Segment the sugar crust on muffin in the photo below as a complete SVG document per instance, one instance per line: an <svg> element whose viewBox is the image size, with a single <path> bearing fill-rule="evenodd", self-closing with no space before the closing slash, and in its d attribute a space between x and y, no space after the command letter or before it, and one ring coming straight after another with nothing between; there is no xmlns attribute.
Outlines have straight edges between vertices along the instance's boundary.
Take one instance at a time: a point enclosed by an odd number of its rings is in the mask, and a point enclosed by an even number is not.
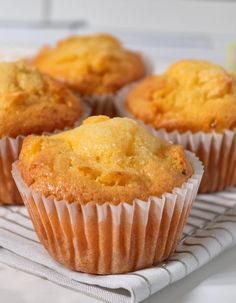
<svg viewBox="0 0 236 303"><path fill-rule="evenodd" d="M192 167L181 146L171 144L154 137L132 120L125 118L118 118L110 119L105 116L94 116L85 120L82 126L72 130L48 137L44 136L29 136L24 141L18 165L18 169L27 185L46 196L53 195L59 200L64 199L70 203L75 202L82 204L90 202L102 203L109 202L115 205L124 202L132 203L135 198L146 200L151 196L161 196L166 192L172 192L173 188L181 186L193 173Z"/></svg>
<svg viewBox="0 0 236 303"><path fill-rule="evenodd" d="M25 61L18 61L14 62L0 62L0 137L7 136L15 137L18 135L38 134L44 131L52 131L56 129L63 129L68 126L72 126L80 117L82 113L82 108L78 98L63 84L40 72Z"/></svg>
<svg viewBox="0 0 236 303"><path fill-rule="evenodd" d="M236 78L232 75L226 72L223 68L218 65L209 63L210 62L199 60L182 60L172 65L166 72L159 76L150 76L144 80L131 91L127 96L125 104L128 110L136 117L153 126L157 129L163 128L169 131L177 130L183 132L190 130L194 132L201 131L209 132L214 130L221 133L224 129L234 129L236 126Z"/></svg>
<svg viewBox="0 0 236 303"><path fill-rule="evenodd" d="M145 66L143 61L138 53L125 49L119 40L112 36L107 34L94 34L96 35L74 36L70 37L58 42L55 47L51 47L47 46L42 49L31 62L42 71L66 83L82 95L99 95L109 93L113 93L125 85L142 78L145 74Z"/></svg>

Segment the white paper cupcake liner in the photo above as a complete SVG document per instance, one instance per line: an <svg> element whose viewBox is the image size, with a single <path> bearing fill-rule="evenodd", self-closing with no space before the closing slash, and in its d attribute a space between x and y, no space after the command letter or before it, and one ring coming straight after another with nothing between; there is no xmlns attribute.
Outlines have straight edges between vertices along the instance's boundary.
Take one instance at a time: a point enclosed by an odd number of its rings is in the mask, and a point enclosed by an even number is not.
<svg viewBox="0 0 236 303"><path fill-rule="evenodd" d="M12 163L14 163L18 158L19 153L25 136L19 136L15 138L7 137L0 139L0 203L7 204L22 204L22 200L11 174L12 167Z"/></svg>
<svg viewBox="0 0 236 303"><path fill-rule="evenodd" d="M105 115L111 117L111 118L117 116L116 109L115 105L114 107L114 102L115 94L109 93L110 94L106 94L99 96L83 96L79 95L80 98L87 104L88 104L91 109L91 115Z"/></svg>
<svg viewBox="0 0 236 303"><path fill-rule="evenodd" d="M204 175L199 190L200 193L213 192L220 191L226 188L226 187L236 185L236 129L232 130L224 130L221 134L214 131L208 133L200 131L195 133L189 131L181 133L176 130L171 132L168 132L164 129L157 130L150 125L145 124L144 122L136 118L126 109L125 104L126 97L128 93L135 85L131 85L120 92L115 101L116 109L119 116L132 118L140 123L154 135L171 142L182 146L186 149L196 154L203 163L204 165Z"/></svg>
<svg viewBox="0 0 236 303"><path fill-rule="evenodd" d="M11 174L12 167L12 163L14 163L18 158L21 148L25 136L20 135L14 138L7 136L0 139L0 204L23 204L23 202ZM79 120L75 121L74 127L79 126L85 118L89 116L91 110L86 104L82 104L83 112ZM44 135L49 135L57 133L63 130L56 130L53 133L45 132ZM66 127L64 130L68 130L70 128Z"/></svg>
<svg viewBox="0 0 236 303"><path fill-rule="evenodd" d="M91 107L91 115L106 115L112 118L113 117L117 116L116 106L114 104L114 100L119 92L121 90L117 90L119 91L115 93L110 93L101 95L93 96L81 96L79 95L80 98ZM148 75L152 74L153 70L153 64L151 60L147 55L143 54L142 55L142 59L145 65L145 69L146 69L145 75L143 78ZM132 84L130 84L126 86L128 87ZM137 83L137 81L134 82Z"/></svg>
<svg viewBox="0 0 236 303"><path fill-rule="evenodd" d="M28 210L40 241L54 259L73 270L96 274L114 274L132 271L157 264L166 259L175 250L192 204L196 196L203 172L202 164L191 152L186 153L191 162L195 173L180 188L174 188L171 193L164 193L161 198L157 197L151 197L146 201L135 199L132 204L123 202L116 206L108 202L101 205L91 202L84 205L77 203L69 203L65 200L59 201L53 196L46 197L40 193L34 191L25 184L17 168L17 161L13 166L12 173L20 193Z"/></svg>
<svg viewBox="0 0 236 303"><path fill-rule="evenodd" d="M208 133L201 132L193 133L189 131L184 133L179 133L178 131L168 132L166 130L162 129L158 131L150 128L151 132L157 136L164 139L183 146L184 148L193 152L200 158L204 165L205 170L199 190L201 193L221 191L228 187L236 184L236 130L230 131L231 130L226 130L221 133L212 132Z"/></svg>

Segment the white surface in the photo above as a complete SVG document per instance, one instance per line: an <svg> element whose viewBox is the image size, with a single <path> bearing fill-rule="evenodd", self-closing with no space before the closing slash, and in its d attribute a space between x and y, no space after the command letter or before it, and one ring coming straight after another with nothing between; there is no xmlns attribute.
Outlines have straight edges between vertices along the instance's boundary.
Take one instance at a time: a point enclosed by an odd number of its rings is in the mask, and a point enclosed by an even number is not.
<svg viewBox="0 0 236 303"><path fill-rule="evenodd" d="M143 302L146 303L168 303L172 302L179 303L220 303L224 302L229 303L235 303L236 293L236 247L234 247L212 261L194 273L178 282L164 289ZM0 263L0 296L1 302L14 303L40 303L44 302L71 303L100 303L101 301L97 300L76 292L58 286L50 282L8 267Z"/></svg>
<svg viewBox="0 0 236 303"><path fill-rule="evenodd" d="M236 297L236 290L235 286L236 282L236 247L226 252L196 272L191 274L190 276L172 285L161 291L144 302L147 303L152 303L156 302L161 303L168 303L172 302L179 303L220 303L224 302L229 303L235 303Z"/></svg>

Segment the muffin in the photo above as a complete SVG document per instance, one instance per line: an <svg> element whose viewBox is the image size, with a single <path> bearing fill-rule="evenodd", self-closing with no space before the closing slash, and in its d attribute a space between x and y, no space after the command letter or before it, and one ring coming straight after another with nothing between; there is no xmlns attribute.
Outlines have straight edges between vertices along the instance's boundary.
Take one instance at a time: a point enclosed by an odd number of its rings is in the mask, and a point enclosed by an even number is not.
<svg viewBox="0 0 236 303"><path fill-rule="evenodd" d="M64 40L58 42L55 47L44 47L31 62L42 71L64 82L68 85L88 102L93 107L93 113L109 112L109 114L113 114L112 95L124 86L142 78L146 72L146 67L141 55L135 52L125 49L121 43L114 37L107 34L97 34L85 36L72 36Z"/></svg>
<svg viewBox="0 0 236 303"><path fill-rule="evenodd" d="M178 144L181 144L184 148L196 153L205 166L205 171L199 192L212 192L221 190L236 183L236 79L221 67L206 61L192 60L184 60L174 64L163 74L159 76L154 75L147 78L128 92L123 92L120 96L119 105L121 114L134 117L145 123L157 135Z"/></svg>
<svg viewBox="0 0 236 303"><path fill-rule="evenodd" d="M73 126L83 115L83 110L78 98L73 95L64 85L46 75L41 74L41 73L24 61L19 61L15 62L4 62L0 63L0 152L0 203L5 203L9 204L22 202L11 175L11 171L12 163L17 159L20 149L23 137L29 134L40 134L43 132L52 132L57 129L62 129Z"/></svg>
<svg viewBox="0 0 236 303"><path fill-rule="evenodd" d="M48 137L44 136L29 136L24 140L19 159L13 166L13 175L40 240L53 258L73 270L96 274L111 274L128 272L156 264L167 258L175 249L192 203L196 195L202 174L202 167L199 161L190 153L186 155L182 147L161 140L150 134L133 120L125 118L118 118L110 119L105 116L93 116L84 121L83 125L75 129Z"/></svg>

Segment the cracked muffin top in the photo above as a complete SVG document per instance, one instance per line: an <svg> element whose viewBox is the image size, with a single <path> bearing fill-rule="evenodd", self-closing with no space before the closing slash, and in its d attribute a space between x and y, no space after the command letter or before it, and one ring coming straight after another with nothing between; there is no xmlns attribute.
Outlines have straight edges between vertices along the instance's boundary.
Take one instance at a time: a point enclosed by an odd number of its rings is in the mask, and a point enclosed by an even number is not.
<svg viewBox="0 0 236 303"><path fill-rule="evenodd" d="M160 197L164 192L170 192L176 187L180 187L193 173L192 167L182 147L161 140L153 136L133 120L126 118L116 118L110 119L106 116L92 116L85 120L82 126L53 136L28 136L24 141L17 166L25 183L34 190L42 193L46 196L53 195L59 200L64 199L71 203L75 202L85 204L92 201L100 204L109 202L115 205L124 201L131 203L136 198L145 200L152 195Z"/></svg>
<svg viewBox="0 0 236 303"><path fill-rule="evenodd" d="M169 131L177 130L183 132L189 130L193 132L201 131L208 132L214 131L221 132L225 129L234 129L236 126L236 78L228 73L218 65L212 64L206 61L194 60L180 61L174 64L163 74L159 76L151 76L145 79L128 94L125 101L125 105L130 113L131 113L137 118L153 126L157 129L163 128Z"/></svg>
<svg viewBox="0 0 236 303"><path fill-rule="evenodd" d="M0 137L7 136L15 137L18 135L38 134L48 130L48 132L71 126L78 120L82 113L81 105L77 97L71 92L61 83L46 75L41 74L40 72L25 61L18 61L14 62L0 62Z"/></svg>
<svg viewBox="0 0 236 303"><path fill-rule="evenodd" d="M66 83L76 91L82 95L98 95L115 92L123 86L141 78L145 75L145 67L140 55L124 48L121 43L115 37L105 34L94 34L96 35L78 36L72 36L64 40L58 42L55 47L46 46L40 51L32 61L33 64L42 71Z"/></svg>

